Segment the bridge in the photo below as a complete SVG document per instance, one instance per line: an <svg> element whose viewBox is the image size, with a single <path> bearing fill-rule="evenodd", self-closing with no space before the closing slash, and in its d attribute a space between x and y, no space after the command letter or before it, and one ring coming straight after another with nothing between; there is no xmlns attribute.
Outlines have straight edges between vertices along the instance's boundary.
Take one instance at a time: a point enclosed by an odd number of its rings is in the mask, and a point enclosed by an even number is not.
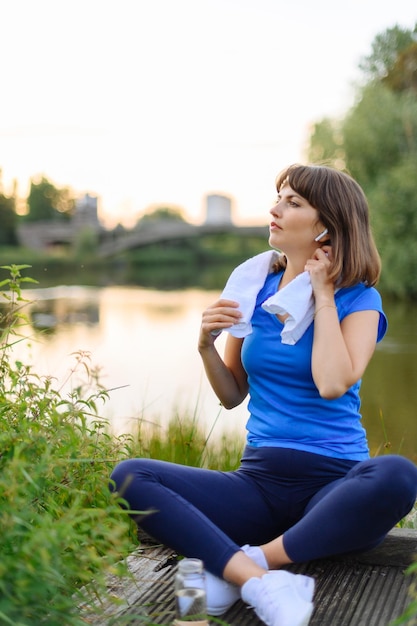
<svg viewBox="0 0 417 626"><path fill-rule="evenodd" d="M230 223L194 225L186 222L176 221L167 221L163 222L148 223L139 228L121 233L118 231L109 231L108 235L99 248L99 256L103 258L113 256L125 251L154 244L163 243L176 240L182 240L199 237L206 235L212 235L226 233L231 233L240 235L246 237L250 236L263 237L267 240L269 234L269 230L268 226L236 226Z"/></svg>
<svg viewBox="0 0 417 626"><path fill-rule="evenodd" d="M118 228L111 230L104 229L99 223L86 225L72 220L68 222L46 221L21 224L18 229L18 238L20 244L31 249L46 250L58 245L75 246L82 236L83 231L87 228L95 233L99 242L98 255L102 258L111 257L128 250L155 244L200 237L206 235L212 235L224 233L234 233L243 237L252 236L268 238L269 230L267 226L235 226L231 222L219 223L206 223L202 225L194 225L187 222L170 220L147 222L131 230L125 230Z"/></svg>

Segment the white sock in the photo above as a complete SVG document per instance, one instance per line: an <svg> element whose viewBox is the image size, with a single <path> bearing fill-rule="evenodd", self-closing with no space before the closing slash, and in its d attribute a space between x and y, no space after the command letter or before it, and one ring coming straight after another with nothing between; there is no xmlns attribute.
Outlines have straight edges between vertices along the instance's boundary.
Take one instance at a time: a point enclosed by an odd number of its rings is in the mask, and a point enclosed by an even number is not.
<svg viewBox="0 0 417 626"><path fill-rule="evenodd" d="M258 565L266 570L269 569L267 561L264 553L260 547L258 546L245 545L240 549Z"/></svg>
<svg viewBox="0 0 417 626"><path fill-rule="evenodd" d="M214 575L206 571L206 585L208 613L215 616L221 615L240 598L240 590L238 586ZM261 567L267 570L268 567L265 556L261 548L255 546L245 545L241 549L244 553Z"/></svg>

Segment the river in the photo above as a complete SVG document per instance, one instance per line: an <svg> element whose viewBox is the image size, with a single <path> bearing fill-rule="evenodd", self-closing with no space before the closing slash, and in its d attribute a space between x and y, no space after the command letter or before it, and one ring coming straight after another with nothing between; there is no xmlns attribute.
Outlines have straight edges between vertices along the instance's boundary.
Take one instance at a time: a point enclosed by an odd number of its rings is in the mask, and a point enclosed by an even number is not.
<svg viewBox="0 0 417 626"><path fill-rule="evenodd" d="M206 380L196 346L202 310L217 298L219 292L196 289L172 291L160 291L135 287L116 287L90 288L78 286L63 286L44 289L25 290L25 296L33 302L27 307L32 325L25 328L27 340L14 347L15 356L32 365L35 373L56 377L56 386L66 392L77 383L77 375L67 377L76 362L73 353L83 351L91 354L91 365L99 367L101 383L109 390L109 400L103 405L101 413L109 422L114 433L132 432L140 419L166 424L176 411L181 415L197 415L199 423L208 431L213 429L212 438L224 433L243 433L247 415L246 403L230 411L221 408ZM417 305L385 301L385 309L390 320L387 337L379 345L364 377L362 392L362 411L364 424L367 429L372 453L387 451L404 454L413 460L417 459ZM217 340L221 350L225 339L224 333Z"/></svg>

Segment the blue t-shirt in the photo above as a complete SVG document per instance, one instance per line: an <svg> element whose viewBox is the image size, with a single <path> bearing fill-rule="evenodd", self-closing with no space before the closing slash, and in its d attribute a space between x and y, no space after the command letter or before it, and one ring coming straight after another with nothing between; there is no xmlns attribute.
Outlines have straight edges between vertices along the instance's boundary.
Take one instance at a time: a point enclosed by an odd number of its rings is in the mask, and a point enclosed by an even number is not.
<svg viewBox="0 0 417 626"><path fill-rule="evenodd" d="M283 272L269 274L263 287L259 293L252 321L253 332L244 339L242 347L242 363L248 375L250 398L248 406L250 414L247 424L248 444L255 447L266 446L291 448L337 458L363 460L370 457L365 430L361 423L359 390L361 381L356 382L342 397L328 400L321 397L312 378L311 361L314 321L295 345L282 344L280 335L284 324L275 316L262 309L261 304L276 292ZM339 289L334 296L340 322L351 313L363 310L377 310L380 314L377 341L382 340L387 328L387 321L383 311L380 293L374 288L359 284L352 287Z"/></svg>

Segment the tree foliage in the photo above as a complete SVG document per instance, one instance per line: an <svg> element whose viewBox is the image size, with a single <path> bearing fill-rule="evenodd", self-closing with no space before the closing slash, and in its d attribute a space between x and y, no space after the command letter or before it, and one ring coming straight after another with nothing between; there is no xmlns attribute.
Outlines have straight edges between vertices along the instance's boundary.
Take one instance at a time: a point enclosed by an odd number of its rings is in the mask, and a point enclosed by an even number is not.
<svg viewBox="0 0 417 626"><path fill-rule="evenodd" d="M396 64L400 54L416 41L417 31L416 25L413 30L403 29L397 25L377 35L374 40L371 46L372 50L371 54L363 58L359 66L368 81L381 81L392 71Z"/></svg>
<svg viewBox="0 0 417 626"><path fill-rule="evenodd" d="M165 206L161 206L147 212L139 219L138 224L144 224L159 221L166 221L166 220L179 222L178 221L184 222L185 220L181 209L177 207Z"/></svg>
<svg viewBox="0 0 417 626"><path fill-rule="evenodd" d="M37 181L32 179L29 194L27 200L28 212L24 220L32 222L47 220L65 220L70 218L73 214L75 203L70 191L68 188L57 188L46 177L42 177Z"/></svg>
<svg viewBox="0 0 417 626"><path fill-rule="evenodd" d="M350 112L344 121L343 128L345 159L350 172L367 188L376 182L379 176L384 174L393 167L416 152L417 126L417 108L415 100L408 92L397 94L390 90L382 83L368 85L363 91L362 98Z"/></svg>
<svg viewBox="0 0 417 626"><path fill-rule="evenodd" d="M384 262L384 285L387 290L403 298L410 294L415 296L417 289L416 279L417 259L417 247L416 243L417 229L417 212L416 207L417 193L416 158L410 156L401 160L398 164L386 171L385 175L379 177L376 183L368 194L370 205L374 208L373 215L373 223L375 236L379 250Z"/></svg>
<svg viewBox="0 0 417 626"><path fill-rule="evenodd" d="M392 68L385 77L383 81L389 88L396 92L406 92L410 91L415 93L417 90L417 41L413 41L406 49L400 52Z"/></svg>
<svg viewBox="0 0 417 626"><path fill-rule="evenodd" d="M313 131L310 139L309 156L311 162L318 163L331 163L335 165L338 158L344 159L344 152L337 122L329 118L325 118L319 122L315 123L313 127Z"/></svg>
<svg viewBox="0 0 417 626"><path fill-rule="evenodd" d="M358 89L356 101L343 119L324 119L316 123L310 141L308 155L311 162L324 161L332 165L349 171L363 187L369 199L376 240L382 257L383 267L380 287L397 296L417 298L417 211L417 99L417 24L412 31L396 26L378 35L373 42L371 54L362 61L361 66L366 80Z"/></svg>
<svg viewBox="0 0 417 626"><path fill-rule="evenodd" d="M17 245L16 226L17 228L17 217L15 209L15 198L11 196L9 197L0 192L0 221L1 225L0 234L0 245L5 246L12 246Z"/></svg>

